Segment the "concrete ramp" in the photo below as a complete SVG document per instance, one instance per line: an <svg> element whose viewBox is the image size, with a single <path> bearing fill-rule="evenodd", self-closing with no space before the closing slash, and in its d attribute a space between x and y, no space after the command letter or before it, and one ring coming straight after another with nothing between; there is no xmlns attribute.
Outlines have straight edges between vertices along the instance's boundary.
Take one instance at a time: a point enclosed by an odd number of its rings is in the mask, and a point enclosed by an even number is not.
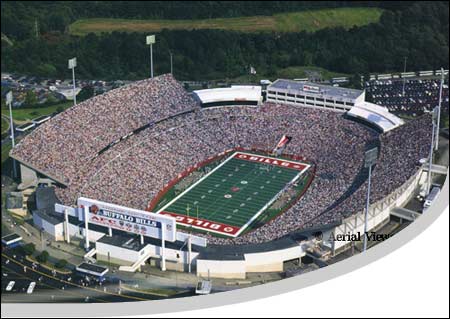
<svg viewBox="0 0 450 319"><path fill-rule="evenodd" d="M396 207L398 208L393 208L390 213L390 215L398 217L402 219L410 221L413 221L422 214L419 213L405 208Z"/></svg>
<svg viewBox="0 0 450 319"><path fill-rule="evenodd" d="M448 171L448 169L446 166L433 164L432 166L431 164L431 172L434 173L443 175L447 175ZM423 167L423 170L426 172L428 172L428 166L426 163Z"/></svg>
<svg viewBox="0 0 450 319"><path fill-rule="evenodd" d="M96 261L94 257L93 257L97 252L96 253L96 248L92 248L91 250L86 253L83 257L85 261L93 263L96 263Z"/></svg>
<svg viewBox="0 0 450 319"><path fill-rule="evenodd" d="M119 271L132 272L136 272L137 269L146 262L146 260L152 256L152 254L151 252L147 252L149 253L143 255L140 259L130 266L121 266L119 267Z"/></svg>

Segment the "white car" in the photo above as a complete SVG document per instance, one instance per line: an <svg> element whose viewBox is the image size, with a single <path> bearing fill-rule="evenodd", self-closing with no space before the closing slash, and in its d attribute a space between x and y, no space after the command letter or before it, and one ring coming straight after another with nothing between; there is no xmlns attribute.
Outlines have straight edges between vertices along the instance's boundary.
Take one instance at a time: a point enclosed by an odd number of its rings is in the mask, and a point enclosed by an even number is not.
<svg viewBox="0 0 450 319"><path fill-rule="evenodd" d="M36 285L36 282L31 282L27 290L27 294L32 294Z"/></svg>
<svg viewBox="0 0 450 319"><path fill-rule="evenodd" d="M10 281L5 290L9 292L10 291L12 290L15 284L15 281Z"/></svg>

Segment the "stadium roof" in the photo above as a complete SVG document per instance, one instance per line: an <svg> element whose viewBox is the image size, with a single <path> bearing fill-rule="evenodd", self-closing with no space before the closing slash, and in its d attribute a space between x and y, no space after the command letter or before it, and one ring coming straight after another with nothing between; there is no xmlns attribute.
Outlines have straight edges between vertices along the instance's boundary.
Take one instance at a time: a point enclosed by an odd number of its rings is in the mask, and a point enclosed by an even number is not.
<svg viewBox="0 0 450 319"><path fill-rule="evenodd" d="M389 131L405 123L399 118L390 112L385 108L381 106L368 102L364 102L360 104L351 108L347 113L350 117L351 116L362 119L371 123L375 125L380 128L384 132Z"/></svg>
<svg viewBox="0 0 450 319"><path fill-rule="evenodd" d="M200 100L202 104L208 103L221 102L235 101L239 102L246 101L259 101L261 97L261 86L232 86L228 88L216 88L212 89L198 90L194 91L194 93Z"/></svg>
<svg viewBox="0 0 450 319"><path fill-rule="evenodd" d="M273 88L290 90L295 91L300 91L308 93L314 93L339 99L340 98L351 99L353 100L359 97L364 92L361 90L351 89L326 85L319 84L311 82L301 82L292 80L282 79L278 79L268 87L268 89Z"/></svg>

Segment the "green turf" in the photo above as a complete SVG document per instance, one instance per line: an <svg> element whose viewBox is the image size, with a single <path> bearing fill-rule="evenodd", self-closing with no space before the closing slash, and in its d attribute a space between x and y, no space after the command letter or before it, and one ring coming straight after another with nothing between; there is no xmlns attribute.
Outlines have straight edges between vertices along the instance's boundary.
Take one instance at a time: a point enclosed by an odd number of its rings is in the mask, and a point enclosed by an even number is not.
<svg viewBox="0 0 450 319"><path fill-rule="evenodd" d="M92 32L97 33L118 31L125 32L158 32L164 29L175 30L214 29L230 30L242 32L298 32L303 31L314 32L326 28L330 28L341 27L347 29L357 26L361 26L373 23L378 22L384 10L377 8L353 8L340 8L307 10L299 12L280 13L269 16L255 16L228 18L222 18L195 20L196 19L184 20L147 20L103 18L80 19L76 21L69 26L69 33L73 35L84 36Z"/></svg>
<svg viewBox="0 0 450 319"><path fill-rule="evenodd" d="M297 170L233 158L232 158L194 186L183 193L171 203L166 199L165 203L169 202L165 207L157 206L158 211L164 211L182 215L187 215L188 206L190 216L197 217L197 208L199 219L207 220L237 227L242 227L269 202L291 181L301 172ZM233 192L232 187L239 187L239 191ZM231 195L231 198L226 198L225 195Z"/></svg>
<svg viewBox="0 0 450 319"><path fill-rule="evenodd" d="M69 101L58 104L54 105L45 107L19 108L13 108L12 110L14 122L19 125L38 117L45 115L49 115L55 112L59 109L64 110L72 106L74 102ZM9 110L5 108L1 108L1 114L9 117Z"/></svg>
<svg viewBox="0 0 450 319"><path fill-rule="evenodd" d="M3 117L1 119L1 132L2 134L8 132L10 125L9 121Z"/></svg>

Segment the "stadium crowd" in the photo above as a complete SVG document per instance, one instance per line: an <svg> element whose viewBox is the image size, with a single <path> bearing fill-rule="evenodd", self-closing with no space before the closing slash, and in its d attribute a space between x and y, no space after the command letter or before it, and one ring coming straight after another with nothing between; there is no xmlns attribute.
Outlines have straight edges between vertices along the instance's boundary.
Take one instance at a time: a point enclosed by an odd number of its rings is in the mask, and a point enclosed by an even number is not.
<svg viewBox="0 0 450 319"><path fill-rule="evenodd" d="M197 106L197 104L171 75L163 75L155 78L140 81L119 88L80 103L55 117L39 127L31 134L27 136L13 149L11 156L19 158L26 163L43 172L48 172L60 182L64 184L69 184L77 177L79 169L102 149L123 136L144 125Z"/></svg>
<svg viewBox="0 0 450 319"><path fill-rule="evenodd" d="M345 119L343 115L335 112L266 103L259 107L242 106L200 109L171 76L161 76L109 92L110 96L88 101L81 114L84 120L88 120L89 115L97 119L84 124L73 110L32 133L13 152L16 157L50 174L63 176L67 187L57 187L57 195L62 202L69 205L75 205L77 198L83 196L139 209L145 209L152 198L173 179L190 167L222 152L236 147L271 150L283 134L293 137L285 152L300 155L316 165L316 176L304 196L291 208L268 223L237 238L228 239L205 235L212 244L241 244L266 242L307 227L333 223L362 210L364 204L367 173L363 174L363 159L365 150L375 143L380 145L380 157L373 173L372 201L375 202L401 185L415 172L420 158L426 157L431 128L429 115L412 121L386 134L382 135L358 123ZM167 118L123 139L100 154L99 150L122 136L129 134L132 129L165 116ZM108 117L115 131L104 124ZM118 102L108 111L107 102ZM171 116L185 110L193 110L176 116Z"/></svg>
<svg viewBox="0 0 450 319"><path fill-rule="evenodd" d="M398 79L396 80L375 80L366 82L366 87L367 99L376 104L384 106L393 112L399 112L411 115L421 115L425 112L431 111L434 107L438 105L439 97L440 83L440 79L405 79L405 93L403 96L403 80ZM449 113L449 97L448 80L443 87L442 111Z"/></svg>

